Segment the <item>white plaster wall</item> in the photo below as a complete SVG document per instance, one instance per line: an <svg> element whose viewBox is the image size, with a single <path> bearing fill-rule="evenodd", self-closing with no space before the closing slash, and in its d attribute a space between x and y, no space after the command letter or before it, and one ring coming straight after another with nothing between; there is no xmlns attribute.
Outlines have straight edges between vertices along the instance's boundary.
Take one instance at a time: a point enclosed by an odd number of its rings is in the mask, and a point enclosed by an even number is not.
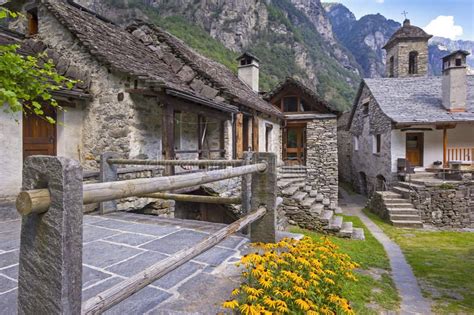
<svg viewBox="0 0 474 315"><path fill-rule="evenodd" d="M67 107L65 112L59 110L57 117L57 155L75 159L81 162L82 145L83 117L84 113L82 107L73 108Z"/></svg>
<svg viewBox="0 0 474 315"><path fill-rule="evenodd" d="M420 128L432 128L432 131L424 131L424 151L423 168L432 168L434 161L443 161L443 131L435 129L435 126L420 126ZM448 147L449 148L474 147L474 124L458 124L455 129L447 129ZM392 130L391 136L392 142L391 152L392 160L392 171L396 173L397 167L397 158L405 158L406 148L406 133L399 130Z"/></svg>
<svg viewBox="0 0 474 315"><path fill-rule="evenodd" d="M269 151L277 154L278 161L281 161L282 154L280 137L281 137L280 125L278 122L268 119L260 117L259 122L259 151L264 152L266 147L266 124L271 124L273 127L270 136L270 140Z"/></svg>
<svg viewBox="0 0 474 315"><path fill-rule="evenodd" d="M22 164L23 160L22 153L22 117L21 112L13 115L0 111L0 192L0 198L15 196L21 190L22 172Z"/></svg>

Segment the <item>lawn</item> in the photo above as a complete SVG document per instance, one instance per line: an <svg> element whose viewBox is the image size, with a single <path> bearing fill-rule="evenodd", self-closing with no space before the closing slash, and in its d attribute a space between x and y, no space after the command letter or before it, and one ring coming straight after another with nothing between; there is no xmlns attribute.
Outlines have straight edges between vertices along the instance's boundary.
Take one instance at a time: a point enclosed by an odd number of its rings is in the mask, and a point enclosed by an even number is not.
<svg viewBox="0 0 474 315"><path fill-rule="evenodd" d="M368 211L364 210L369 217L391 238L400 245L419 282L424 295L434 300L433 311L438 314L474 314L474 233L447 231L431 231L415 229L401 229L393 227Z"/></svg>
<svg viewBox="0 0 474 315"><path fill-rule="evenodd" d="M357 314L378 314L388 310L398 310L399 306L399 297L389 273L390 271L389 260L382 246L370 233L365 227L358 217L348 216L344 216L344 220L350 221L354 223L354 227L362 227L365 231L366 241L361 241L349 240L336 237L328 237L339 246L341 251L348 254L356 262L360 264L360 268L358 277L359 281L355 283L346 283L344 290L344 296L349 299L353 308ZM304 234L310 237L317 238L324 236L323 234L297 228L293 228L292 232Z"/></svg>

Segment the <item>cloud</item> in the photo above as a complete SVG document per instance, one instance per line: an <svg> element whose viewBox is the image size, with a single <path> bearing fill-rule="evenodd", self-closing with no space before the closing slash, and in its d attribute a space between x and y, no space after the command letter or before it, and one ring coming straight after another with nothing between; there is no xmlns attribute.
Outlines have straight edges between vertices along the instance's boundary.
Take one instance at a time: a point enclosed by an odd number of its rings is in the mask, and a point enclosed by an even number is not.
<svg viewBox="0 0 474 315"><path fill-rule="evenodd" d="M455 25L454 18L453 16L444 16L442 15L437 17L428 23L429 24L423 28L426 32L435 36L446 37L444 38L454 39L459 36L463 35L463 30L462 26Z"/></svg>

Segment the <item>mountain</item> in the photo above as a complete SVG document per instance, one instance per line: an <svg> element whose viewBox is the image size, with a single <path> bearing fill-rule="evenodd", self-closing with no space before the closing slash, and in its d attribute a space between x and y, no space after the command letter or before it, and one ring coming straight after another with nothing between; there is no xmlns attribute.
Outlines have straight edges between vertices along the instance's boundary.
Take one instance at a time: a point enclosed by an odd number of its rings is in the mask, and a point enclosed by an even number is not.
<svg viewBox="0 0 474 315"><path fill-rule="evenodd" d="M348 8L341 4L337 3L323 3L326 13L333 27L333 31L336 37L355 58L363 70L363 76L371 78L384 76L385 70L385 59L386 53L382 48L397 29L401 27L400 23L386 18L379 14L372 14L366 15L357 20L354 15ZM439 37L433 37L429 43L429 75L441 75L441 58L450 52L460 49L469 51L471 54L468 58L468 63L473 70L474 68L474 56L472 56L474 49L474 41L453 40Z"/></svg>
<svg viewBox="0 0 474 315"><path fill-rule="evenodd" d="M236 67L235 56L244 51L249 51L261 59L261 91L268 91L287 76L296 76L311 88L315 89L336 108L343 109L349 108L355 95L355 91L360 79L361 68L348 49L339 42L332 30L332 26L324 8L319 0L222 0L218 1L200 0L77 0L75 1L121 25L126 25L135 18L144 19L159 25L204 55L222 63L235 71Z"/></svg>

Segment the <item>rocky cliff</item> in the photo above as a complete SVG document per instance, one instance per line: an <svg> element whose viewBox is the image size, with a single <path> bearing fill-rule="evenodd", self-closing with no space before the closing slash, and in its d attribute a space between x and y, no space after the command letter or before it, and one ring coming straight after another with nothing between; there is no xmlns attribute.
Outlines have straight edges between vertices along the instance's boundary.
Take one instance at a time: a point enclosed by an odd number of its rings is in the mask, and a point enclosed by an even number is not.
<svg viewBox="0 0 474 315"><path fill-rule="evenodd" d="M315 89L336 107L343 109L350 107L359 79L360 67L352 55L337 39L332 30L332 26L320 1L316 0L178 0L174 1L162 0L75 0L80 4L120 24L126 24L134 18L147 19L160 25L182 39L187 43L204 54L214 58L230 67L230 57L221 56L236 54L243 51L250 51L261 59L261 88L268 91L286 76L296 76L309 86ZM197 26L228 49L230 53L222 52L220 57L195 42L183 29L189 29L192 33Z"/></svg>

